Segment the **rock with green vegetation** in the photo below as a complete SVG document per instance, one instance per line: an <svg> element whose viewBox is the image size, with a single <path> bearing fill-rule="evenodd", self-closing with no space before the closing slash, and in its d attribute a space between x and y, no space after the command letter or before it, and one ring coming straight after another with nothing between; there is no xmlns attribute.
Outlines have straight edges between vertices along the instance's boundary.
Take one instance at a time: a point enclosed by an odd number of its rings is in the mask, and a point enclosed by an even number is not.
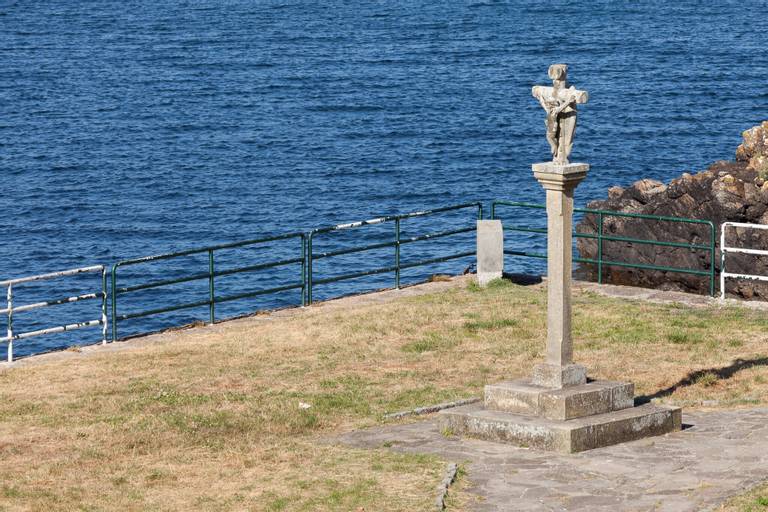
<svg viewBox="0 0 768 512"><path fill-rule="evenodd" d="M705 170L694 174L686 173L666 184L650 179L643 179L626 188L616 186L608 189L608 199L589 202L588 208L624 212L711 220L717 228L716 237L719 246L721 223L727 221L768 224L768 120L743 132L743 143L737 148L735 161L718 161ZM603 240L603 259L608 261L629 262L648 265L690 269L706 272L710 269L709 251ZM607 236L675 242L708 246L710 239L709 227L703 225L664 222L605 216L603 232ZM709 290L709 277L701 275L619 267L603 266L603 282L706 294ZM768 276L768 258L742 254L728 254L728 272ZM768 232L744 229L728 230L727 244L738 247L768 249ZM727 292L748 299L768 299L768 285L754 281L727 280ZM580 238L577 245L581 258L597 259L597 243L595 239ZM598 221L597 215L586 215L576 228L579 233L596 233ZM582 265L581 271L589 279L597 279L597 265ZM720 270L720 250L716 253L716 268Z"/></svg>

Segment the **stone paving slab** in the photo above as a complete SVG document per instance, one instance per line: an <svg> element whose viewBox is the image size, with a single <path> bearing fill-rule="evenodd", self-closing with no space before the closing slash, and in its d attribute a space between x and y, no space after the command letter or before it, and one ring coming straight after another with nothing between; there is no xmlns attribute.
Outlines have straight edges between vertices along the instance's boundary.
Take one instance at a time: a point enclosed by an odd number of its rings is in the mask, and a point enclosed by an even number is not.
<svg viewBox="0 0 768 512"><path fill-rule="evenodd" d="M465 463L468 471L468 492L475 497L468 509L476 512L521 511L657 511L673 512L712 510L728 498L768 479L768 408L683 413L684 431L571 455L563 455L477 440L445 437L439 432L434 418L415 423L385 426L346 434L334 440L344 444L368 448L386 445L397 451L437 454L449 461Z"/></svg>

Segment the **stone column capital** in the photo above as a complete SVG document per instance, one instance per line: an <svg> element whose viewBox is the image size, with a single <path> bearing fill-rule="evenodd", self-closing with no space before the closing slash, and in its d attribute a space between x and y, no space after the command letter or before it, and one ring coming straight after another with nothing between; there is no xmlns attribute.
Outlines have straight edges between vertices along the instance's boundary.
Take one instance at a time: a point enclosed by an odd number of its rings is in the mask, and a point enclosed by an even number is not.
<svg viewBox="0 0 768 512"><path fill-rule="evenodd" d="M572 192L581 181L585 178L590 167L589 164L581 163L575 163L562 165L550 162L532 164L532 169L535 177L545 190L559 191L567 193Z"/></svg>

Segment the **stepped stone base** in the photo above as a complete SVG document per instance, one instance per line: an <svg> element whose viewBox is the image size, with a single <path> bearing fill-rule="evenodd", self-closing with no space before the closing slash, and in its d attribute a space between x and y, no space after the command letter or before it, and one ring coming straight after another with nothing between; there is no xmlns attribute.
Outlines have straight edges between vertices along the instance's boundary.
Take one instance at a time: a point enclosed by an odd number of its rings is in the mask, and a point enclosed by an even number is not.
<svg viewBox="0 0 768 512"><path fill-rule="evenodd" d="M564 421L488 409L481 405L474 404L441 411L438 417L441 430L460 435L514 444L519 446L566 453L573 453L621 443L681 430L681 408L649 404Z"/></svg>
<svg viewBox="0 0 768 512"><path fill-rule="evenodd" d="M605 381L593 381L586 384L555 389L536 385L534 379L520 379L485 386L485 408L494 410L555 420L567 420L629 408L634 406L634 387L633 383Z"/></svg>

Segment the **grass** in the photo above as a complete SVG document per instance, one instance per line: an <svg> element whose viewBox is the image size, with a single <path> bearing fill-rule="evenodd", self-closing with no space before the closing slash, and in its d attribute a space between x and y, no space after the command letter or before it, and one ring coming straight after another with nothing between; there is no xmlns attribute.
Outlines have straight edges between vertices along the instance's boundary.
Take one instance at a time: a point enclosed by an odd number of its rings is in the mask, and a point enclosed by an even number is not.
<svg viewBox="0 0 768 512"><path fill-rule="evenodd" d="M754 488L739 496L733 498L718 509L718 512L763 512L768 511L768 484L764 484Z"/></svg>
<svg viewBox="0 0 768 512"><path fill-rule="evenodd" d="M546 295L542 286L522 287L498 280L486 289L464 284L434 283L441 291L402 290L397 300L354 298L276 314L169 333L131 342L131 350L69 353L64 357L0 372L0 510L121 510L414 511L431 510L434 490L444 471L444 462L432 456L398 453L386 448L364 451L328 443L333 434L383 423L387 413L481 394L483 384L525 375L543 357ZM574 331L576 359L589 367L592 378L635 381L637 393L669 400L729 400L746 396L757 397L752 403L765 403L768 388L766 342L768 338L764 313L740 308L691 308L606 298L589 292L574 292ZM450 511L465 509L472 468L450 495Z"/></svg>

